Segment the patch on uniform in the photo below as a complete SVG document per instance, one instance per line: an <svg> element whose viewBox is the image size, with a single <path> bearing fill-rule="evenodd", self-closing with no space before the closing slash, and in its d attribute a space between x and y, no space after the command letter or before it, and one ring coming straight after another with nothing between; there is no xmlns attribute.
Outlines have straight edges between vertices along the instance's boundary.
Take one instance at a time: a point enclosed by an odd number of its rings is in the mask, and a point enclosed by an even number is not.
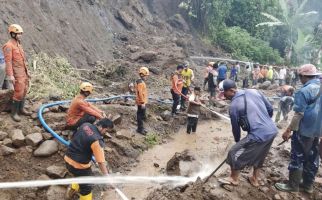
<svg viewBox="0 0 322 200"><path fill-rule="evenodd" d="M86 124L83 128L83 129L88 136L90 136L94 134L93 130L88 126Z"/></svg>

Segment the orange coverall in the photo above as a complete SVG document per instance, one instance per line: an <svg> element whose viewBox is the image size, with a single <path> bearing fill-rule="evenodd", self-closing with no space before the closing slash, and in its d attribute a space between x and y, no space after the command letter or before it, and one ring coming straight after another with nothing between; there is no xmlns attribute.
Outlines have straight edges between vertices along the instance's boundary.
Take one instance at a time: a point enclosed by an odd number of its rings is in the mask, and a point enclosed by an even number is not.
<svg viewBox="0 0 322 200"><path fill-rule="evenodd" d="M12 76L15 78L14 87L14 91L13 100L18 101L22 101L25 97L26 96L29 85L29 75L27 67L27 63L24 51L22 45L18 43L15 39L10 39L3 47L3 51L5 60L6 70L6 75L8 76Z"/></svg>
<svg viewBox="0 0 322 200"><path fill-rule="evenodd" d="M90 102L85 101L85 97L81 95L77 95L72 101L69 110L68 108L67 119L67 124L68 126L72 126L76 124L86 113L95 117L98 119L102 119L103 118L102 111L101 111L97 108L89 103Z"/></svg>

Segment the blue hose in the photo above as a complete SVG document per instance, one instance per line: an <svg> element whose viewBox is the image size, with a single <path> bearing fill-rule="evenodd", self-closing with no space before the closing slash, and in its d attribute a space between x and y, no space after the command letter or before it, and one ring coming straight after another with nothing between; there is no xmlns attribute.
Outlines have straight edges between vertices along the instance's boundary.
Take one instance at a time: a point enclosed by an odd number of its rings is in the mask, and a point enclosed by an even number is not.
<svg viewBox="0 0 322 200"><path fill-rule="evenodd" d="M56 139L61 143L65 145L66 146L67 146L71 143L68 141L67 141L59 135L53 130L51 129L45 121L43 117L43 115L44 109L48 108L65 104L72 102L70 100L68 101L60 101L52 103L42 105L39 110L38 113L38 117L41 124L45 129L47 131ZM106 101L124 98L135 98L135 96L133 95L119 95L121 96L116 96L99 99L88 99L85 101L91 102ZM171 102L166 102L162 100L158 99L150 98L149 99L157 101L159 103L167 104L171 104Z"/></svg>

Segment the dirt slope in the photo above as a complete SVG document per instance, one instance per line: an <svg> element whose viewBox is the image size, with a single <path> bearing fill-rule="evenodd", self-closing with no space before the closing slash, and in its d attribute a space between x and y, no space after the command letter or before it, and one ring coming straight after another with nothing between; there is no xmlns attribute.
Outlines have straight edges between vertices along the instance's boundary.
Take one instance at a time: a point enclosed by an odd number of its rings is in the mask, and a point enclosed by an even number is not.
<svg viewBox="0 0 322 200"><path fill-rule="evenodd" d="M165 15L161 10L167 10L167 5L152 1L147 1L148 7L143 1L135 0L79 0L75 1L27 0L23 1L17 0L2 0L0 4L0 41L2 45L8 40L7 26L12 23L18 23L23 27L25 32L23 43L26 49L27 54L37 53L42 51L54 55L59 55L68 58L75 67L84 67L95 64L96 61L111 62L115 59L119 59L137 62L136 55L132 53L142 50L152 50L165 59L181 59L185 56L187 52L183 52L183 48L186 48L188 43L197 39L177 29L173 29L165 20L176 14L176 9L171 9ZM172 55L168 53L168 49L173 49ZM167 62L155 63L159 65L166 64ZM140 48L130 47L127 45L134 45ZM159 6L155 9L151 4ZM183 21L179 21L179 26L181 22L186 23ZM163 60L159 58L155 60Z"/></svg>

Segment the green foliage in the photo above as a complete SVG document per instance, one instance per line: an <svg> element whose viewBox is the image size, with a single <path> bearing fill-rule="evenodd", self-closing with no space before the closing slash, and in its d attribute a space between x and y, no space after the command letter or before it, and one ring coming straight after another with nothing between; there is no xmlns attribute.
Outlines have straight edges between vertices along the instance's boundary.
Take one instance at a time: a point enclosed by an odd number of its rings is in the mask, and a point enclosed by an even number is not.
<svg viewBox="0 0 322 200"><path fill-rule="evenodd" d="M32 67L30 67L31 77L32 75L30 92L28 95L29 97L34 99L45 98L51 93L60 95L64 98L71 98L75 96L79 91L80 77L78 73L65 58L61 57L55 57L53 58L44 53L32 55Z"/></svg>
<svg viewBox="0 0 322 200"><path fill-rule="evenodd" d="M229 28L224 28L220 31L218 33L217 43L225 50L233 55L236 59L244 59L256 61L262 63L281 63L282 59L279 54L278 51L273 49L274 48L269 47L268 43L261 40L253 37L245 30L238 27L231 27Z"/></svg>
<svg viewBox="0 0 322 200"><path fill-rule="evenodd" d="M158 144L159 144L160 139L158 135L154 133L150 133L146 135L145 138L145 143L150 147L152 147Z"/></svg>

